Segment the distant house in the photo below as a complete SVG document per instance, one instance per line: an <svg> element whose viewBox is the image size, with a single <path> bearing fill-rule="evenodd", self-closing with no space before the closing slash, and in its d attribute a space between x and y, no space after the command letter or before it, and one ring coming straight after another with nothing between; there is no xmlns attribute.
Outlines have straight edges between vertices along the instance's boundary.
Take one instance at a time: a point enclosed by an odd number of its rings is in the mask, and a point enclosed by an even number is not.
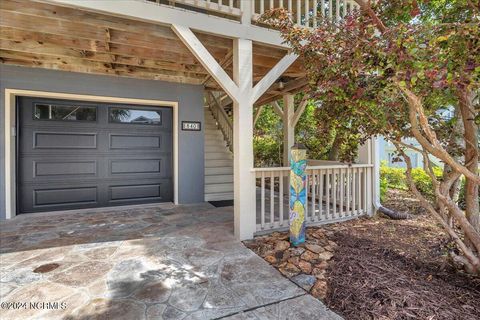
<svg viewBox="0 0 480 320"><path fill-rule="evenodd" d="M387 163L388 166L391 167L406 168L406 163L399 156L394 145L390 142L385 139L382 136L379 140L379 149L380 161ZM412 164L413 168L419 167L423 167L423 155L419 152L412 150L410 150L405 153L410 157ZM416 147L421 148L421 147L417 140L412 138L410 139L406 139L404 142ZM436 157L431 157L429 160L438 166L443 166L442 162Z"/></svg>

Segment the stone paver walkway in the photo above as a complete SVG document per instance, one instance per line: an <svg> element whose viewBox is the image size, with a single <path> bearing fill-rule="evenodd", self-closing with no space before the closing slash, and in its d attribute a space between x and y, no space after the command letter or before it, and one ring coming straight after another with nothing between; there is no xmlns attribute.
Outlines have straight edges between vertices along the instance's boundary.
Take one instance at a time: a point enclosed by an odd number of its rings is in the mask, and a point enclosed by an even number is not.
<svg viewBox="0 0 480 320"><path fill-rule="evenodd" d="M170 205L95 212L25 215L0 224L0 281L1 319L254 319L341 319L317 300L310 296L233 238L233 208L215 208L208 204L188 206L176 206Z"/></svg>

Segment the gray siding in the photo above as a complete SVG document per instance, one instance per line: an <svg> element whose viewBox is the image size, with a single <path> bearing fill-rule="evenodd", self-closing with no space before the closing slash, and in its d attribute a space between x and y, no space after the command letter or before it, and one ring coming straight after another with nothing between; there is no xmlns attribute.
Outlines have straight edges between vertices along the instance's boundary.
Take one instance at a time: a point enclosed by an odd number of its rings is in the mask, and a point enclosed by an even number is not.
<svg viewBox="0 0 480 320"><path fill-rule="evenodd" d="M5 88L57 92L66 93L144 99L175 101L179 102L178 117L179 135L178 139L179 169L178 185L180 203L189 203L202 202L204 198L204 132L195 132L181 131L181 121L201 121L203 126L204 117L203 106L203 86L189 85L147 80L140 80L127 78L76 73L51 70L0 65L0 194L0 220L5 218L5 186L4 182L5 170L4 129L5 105Z"/></svg>

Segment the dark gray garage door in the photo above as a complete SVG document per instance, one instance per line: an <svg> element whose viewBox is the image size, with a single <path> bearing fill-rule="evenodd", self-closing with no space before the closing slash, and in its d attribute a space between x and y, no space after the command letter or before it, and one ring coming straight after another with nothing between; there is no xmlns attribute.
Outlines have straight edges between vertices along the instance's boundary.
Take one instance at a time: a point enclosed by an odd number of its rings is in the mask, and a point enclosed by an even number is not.
<svg viewBox="0 0 480 320"><path fill-rule="evenodd" d="M168 201L172 201L172 109L167 107L150 107L127 105L110 105L97 103L30 98L18 98L17 109L19 134L17 149L18 212L22 213L137 204Z"/></svg>

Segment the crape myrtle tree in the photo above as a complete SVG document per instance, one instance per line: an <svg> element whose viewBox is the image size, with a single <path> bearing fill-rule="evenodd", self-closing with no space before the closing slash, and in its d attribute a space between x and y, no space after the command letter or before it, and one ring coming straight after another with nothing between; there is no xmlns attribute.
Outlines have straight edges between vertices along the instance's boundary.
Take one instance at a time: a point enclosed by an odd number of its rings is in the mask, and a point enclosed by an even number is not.
<svg viewBox="0 0 480 320"><path fill-rule="evenodd" d="M341 21L333 22L324 19L315 30L296 26L286 10L280 9L268 12L262 17L263 21L280 30L284 39L303 60L310 84L307 94L322 104L317 115L322 123L333 124L342 138L341 159L352 162L359 144L374 136L383 135L396 146L398 154L407 165L406 176L410 189L423 206L444 228L456 245L449 253L455 262L470 273L480 273L479 158L480 90L480 0L397 0L379 1L355 0L362 10L349 13ZM425 198L412 181L410 159L405 152L411 148L424 155L424 168L432 180L435 193L434 201ZM432 155L444 162L443 175L440 179L433 172L432 163L428 160ZM459 182L465 179L465 210L461 209L456 201ZM415 138L420 146L409 145L407 138Z"/></svg>

